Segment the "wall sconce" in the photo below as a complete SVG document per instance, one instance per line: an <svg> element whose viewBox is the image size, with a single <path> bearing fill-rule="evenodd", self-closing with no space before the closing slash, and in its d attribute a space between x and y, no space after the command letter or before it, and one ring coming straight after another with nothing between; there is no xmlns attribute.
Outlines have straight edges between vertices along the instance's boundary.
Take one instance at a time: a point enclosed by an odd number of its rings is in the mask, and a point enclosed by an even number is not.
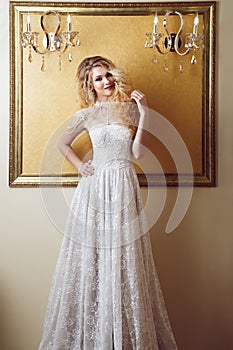
<svg viewBox="0 0 233 350"><path fill-rule="evenodd" d="M169 52L174 52L180 56L186 56L190 51L194 51L191 58L191 64L196 64L197 62L195 54L195 49L204 49L203 39L204 41L204 34L198 34L198 28L199 20L198 13L196 13L193 23L193 33L185 33L185 37L184 44L181 35L184 25L184 20L183 16L180 12L176 11L171 11L166 13L163 20L163 24L166 34L159 33L157 29L159 21L158 17L156 12L155 15L153 25L153 32L147 32L146 37L145 48L150 48L154 49L154 54L152 60L153 63L159 62L156 55L156 50L161 54L165 55L164 60L163 70L166 72L168 69L166 62L166 57ZM168 29L168 17L172 14L178 15L180 19L180 26L177 33L170 33ZM183 68L182 63L180 63L179 69L182 74Z"/></svg>
<svg viewBox="0 0 233 350"><path fill-rule="evenodd" d="M73 59L71 49L75 46L80 46L79 32L71 30L71 17L68 13L67 18L67 31L60 31L61 21L61 17L59 13L53 10L50 10L43 13L40 20L41 27L44 33L43 42L43 47L41 50L39 47L38 36L39 38L39 33L31 30L31 19L28 13L27 20L27 27L25 32L20 32L21 40L21 46L24 48L29 47L28 61L32 63L32 47L36 54L42 55L41 71L46 71L45 60L45 55L49 53L59 53L59 70L61 70L61 56L68 48L68 59L70 63ZM55 15L57 20L57 24L55 30L52 32L50 32L46 29L44 21L46 17L51 15Z"/></svg>

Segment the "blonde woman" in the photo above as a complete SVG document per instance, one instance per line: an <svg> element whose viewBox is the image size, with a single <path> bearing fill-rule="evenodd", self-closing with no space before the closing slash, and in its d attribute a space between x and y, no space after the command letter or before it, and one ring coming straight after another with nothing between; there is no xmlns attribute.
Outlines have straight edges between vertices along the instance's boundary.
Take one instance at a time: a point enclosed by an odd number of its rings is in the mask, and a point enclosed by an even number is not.
<svg viewBox="0 0 233 350"><path fill-rule="evenodd" d="M154 263L138 180L132 162L132 157L138 158L143 156L146 142L146 131L148 120L146 98L142 92L137 90L131 91L124 74L110 60L100 56L85 58L80 64L77 71L80 110L76 114L71 124L64 133L59 142L59 149L82 176L74 194L52 285L48 305L43 334L39 350L154 350L158 349L169 350L177 349L169 321ZM73 151L72 144L76 137L84 130L88 130L93 146L93 158L85 162Z"/></svg>

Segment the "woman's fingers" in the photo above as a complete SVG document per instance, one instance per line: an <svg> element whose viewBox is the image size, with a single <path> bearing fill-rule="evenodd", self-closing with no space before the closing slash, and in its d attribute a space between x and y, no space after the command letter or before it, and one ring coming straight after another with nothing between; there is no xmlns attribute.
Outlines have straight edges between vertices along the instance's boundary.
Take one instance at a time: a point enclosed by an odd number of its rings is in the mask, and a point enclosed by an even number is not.
<svg viewBox="0 0 233 350"><path fill-rule="evenodd" d="M83 176L88 177L86 176L90 176L94 174L94 168L91 164L91 163L90 159L89 161L83 164L80 170L80 174Z"/></svg>
<svg viewBox="0 0 233 350"><path fill-rule="evenodd" d="M147 105L146 98L146 96L139 90L134 90L131 94L131 98L134 99L137 104L141 104L145 106Z"/></svg>

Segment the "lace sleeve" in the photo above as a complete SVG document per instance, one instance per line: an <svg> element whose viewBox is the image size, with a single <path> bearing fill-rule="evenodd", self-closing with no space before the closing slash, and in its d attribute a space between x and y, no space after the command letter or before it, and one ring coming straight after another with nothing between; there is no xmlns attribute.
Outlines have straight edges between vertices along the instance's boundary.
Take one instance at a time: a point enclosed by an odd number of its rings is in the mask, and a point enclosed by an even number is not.
<svg viewBox="0 0 233 350"><path fill-rule="evenodd" d="M76 112L74 116L70 119L72 119L72 121L68 127L67 126L66 132L67 134L71 134L75 133L77 134L81 132L85 129L85 124L86 118L84 113L81 109L81 111Z"/></svg>
<svg viewBox="0 0 233 350"><path fill-rule="evenodd" d="M136 104L135 103L131 103L130 106L130 123L132 127L137 128L139 121L140 116L138 108Z"/></svg>
<svg viewBox="0 0 233 350"><path fill-rule="evenodd" d="M85 127L86 122L85 113L84 115L82 111L78 111L72 118L72 120L68 127L66 128L58 142L58 146L62 153L65 154L66 152L66 147L68 146L70 147L75 138L85 130L86 126Z"/></svg>

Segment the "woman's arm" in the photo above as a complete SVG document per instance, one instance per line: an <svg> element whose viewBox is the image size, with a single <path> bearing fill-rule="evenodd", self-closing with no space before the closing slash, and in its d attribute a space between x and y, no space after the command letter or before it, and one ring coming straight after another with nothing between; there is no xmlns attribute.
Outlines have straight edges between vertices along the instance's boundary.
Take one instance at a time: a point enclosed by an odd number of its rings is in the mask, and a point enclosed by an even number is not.
<svg viewBox="0 0 233 350"><path fill-rule="evenodd" d="M131 98L137 103L139 111L140 116L136 134L133 143L132 148L132 152L133 156L137 159L142 158L145 152L145 148L147 145L148 134L147 132L148 130L149 116L146 98L144 94L140 91L138 90L134 90L131 94Z"/></svg>
<svg viewBox="0 0 233 350"><path fill-rule="evenodd" d="M82 161L77 155L74 151L71 145L74 140L84 129L83 125L80 123L76 128L70 132L69 128L66 130L60 139L58 143L58 147L61 152L65 157L78 171L82 176L88 176L93 175L94 171L94 169L91 164L91 161L86 162L88 163L83 163Z"/></svg>

